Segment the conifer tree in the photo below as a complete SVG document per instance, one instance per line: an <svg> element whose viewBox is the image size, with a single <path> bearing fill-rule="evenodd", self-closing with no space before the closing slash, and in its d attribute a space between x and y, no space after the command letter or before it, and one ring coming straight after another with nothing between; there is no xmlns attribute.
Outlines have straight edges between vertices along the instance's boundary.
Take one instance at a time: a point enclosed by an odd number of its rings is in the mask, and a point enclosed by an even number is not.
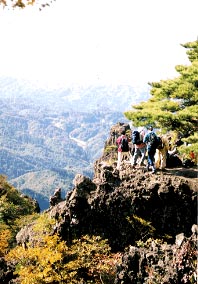
<svg viewBox="0 0 198 284"><path fill-rule="evenodd" d="M134 126L146 126L151 124L156 128L160 129L162 133L174 131L179 134L184 142L189 145L188 151L193 150L197 152L198 150L198 132L197 134L198 126L198 40L181 45L187 49L187 53L190 64L188 66L180 65L175 66L176 70L179 74L179 76L171 80L162 80L159 82L148 83L151 87L150 93L151 97L146 101L132 106L132 110L125 112L125 116L130 120Z"/></svg>

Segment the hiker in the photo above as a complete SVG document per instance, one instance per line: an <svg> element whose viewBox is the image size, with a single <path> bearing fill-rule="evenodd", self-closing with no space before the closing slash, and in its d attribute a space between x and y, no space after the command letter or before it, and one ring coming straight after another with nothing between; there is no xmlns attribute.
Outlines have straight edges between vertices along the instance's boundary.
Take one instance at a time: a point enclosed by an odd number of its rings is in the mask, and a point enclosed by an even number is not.
<svg viewBox="0 0 198 284"><path fill-rule="evenodd" d="M137 160L138 162L138 167L140 167L144 165L144 163L146 152L146 145L143 141L145 134L145 132L143 128L139 130L141 131L134 131L132 135L132 142L134 146L134 152L132 160L132 166L134 169L137 164ZM141 158L138 160L139 156Z"/></svg>
<svg viewBox="0 0 198 284"><path fill-rule="evenodd" d="M191 150L189 154L189 156L192 162L193 161L194 163L195 159L195 154L193 150Z"/></svg>
<svg viewBox="0 0 198 284"><path fill-rule="evenodd" d="M111 134L111 139L112 137L111 142L113 144L115 144L116 143L117 133L114 129Z"/></svg>
<svg viewBox="0 0 198 284"><path fill-rule="evenodd" d="M167 157L172 156L179 153L177 147L179 146L177 145L178 139L177 141L173 143L171 136L169 136L168 139L169 143L169 147L167 155Z"/></svg>
<svg viewBox="0 0 198 284"><path fill-rule="evenodd" d="M196 163L195 158L195 154L193 150L191 150L189 154L183 157L183 161L182 163L183 167L187 168L194 167Z"/></svg>
<svg viewBox="0 0 198 284"><path fill-rule="evenodd" d="M175 147L171 149L170 144L168 148L172 150L168 150L166 161L166 165L168 168L181 167L182 165L182 161L179 156L179 152L178 152L177 148L174 144L173 146L175 146Z"/></svg>
<svg viewBox="0 0 198 284"><path fill-rule="evenodd" d="M151 126L147 129L149 130L147 134L144 136L143 143L145 143L147 148L148 160L147 169L148 171L151 166L152 172L153 173L157 172L156 171L155 166L155 160L154 158L156 150L156 144L157 136L153 130L153 127Z"/></svg>
<svg viewBox="0 0 198 284"><path fill-rule="evenodd" d="M132 158L129 147L128 142L129 144L129 139L126 135L126 134L125 130L122 130L121 135L117 138L116 142L118 146L118 155L117 166L117 170L120 170L120 167L122 160L127 158L131 163L132 165ZM126 142L126 146L125 144Z"/></svg>
<svg viewBox="0 0 198 284"><path fill-rule="evenodd" d="M169 148L169 142L171 138L172 137L166 137L165 135L161 136L162 144L162 146L161 147L156 149L155 158L155 168L158 169L162 170L163 171L165 170L166 166L167 157Z"/></svg>

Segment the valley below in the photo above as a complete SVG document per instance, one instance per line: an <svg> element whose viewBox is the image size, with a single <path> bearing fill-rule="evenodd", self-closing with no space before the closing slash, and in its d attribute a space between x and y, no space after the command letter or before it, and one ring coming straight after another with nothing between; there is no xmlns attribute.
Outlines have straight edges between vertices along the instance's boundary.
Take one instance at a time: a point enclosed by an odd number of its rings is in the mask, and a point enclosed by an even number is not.
<svg viewBox="0 0 198 284"><path fill-rule="evenodd" d="M137 88L130 86L92 86L84 88L80 87L73 87L64 89L52 90L45 90L28 84L27 82L17 81L11 78L0 78L0 101L1 105L0 116L0 147L1 151L0 160L0 174L5 175L10 183L24 194L32 197L38 201L41 211L49 207L49 198L57 187L61 189L64 198L66 193L73 188L73 180L76 174L79 173L92 178L93 174L93 165L96 159L100 157L103 151L105 142L109 134L111 126L118 122L128 122L122 113L126 110L130 109L131 105L148 98L147 87Z"/></svg>

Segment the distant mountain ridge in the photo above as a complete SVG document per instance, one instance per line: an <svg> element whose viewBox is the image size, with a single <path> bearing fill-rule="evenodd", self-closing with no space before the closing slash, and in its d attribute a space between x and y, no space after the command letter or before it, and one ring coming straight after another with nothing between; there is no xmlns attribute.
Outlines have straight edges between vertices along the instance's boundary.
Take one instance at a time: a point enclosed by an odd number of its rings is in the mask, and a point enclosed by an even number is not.
<svg viewBox="0 0 198 284"><path fill-rule="evenodd" d="M104 86L74 87L63 89L41 89L22 81L11 78L0 78L0 101L1 105L0 116L0 147L1 151L0 160L0 174L7 175L8 179L15 187L23 192L39 197L41 209L45 209L48 205L49 196L54 192L55 187L61 187L63 194L72 188L72 181L76 173L81 173L87 176L91 177L93 173L93 163L101 154L103 150L105 141L112 125L118 122L128 122L122 113L127 109L130 109L131 104L137 103L148 98L147 87L142 86L142 93L130 86Z"/></svg>
<svg viewBox="0 0 198 284"><path fill-rule="evenodd" d="M122 85L112 86L114 85L94 86L91 85L87 87L79 86L71 86L63 88L55 89L50 88L46 89L26 81L18 80L14 78L5 77L0 79L0 98L5 98L10 99L10 102L14 105L18 99L18 97L25 98L32 98L34 104L41 105L43 104L51 110L52 109L58 111L69 111L74 109L81 112L87 112L95 110L108 110L122 112L130 108L131 103L137 103L148 99L149 93L149 89L147 85L140 86Z"/></svg>

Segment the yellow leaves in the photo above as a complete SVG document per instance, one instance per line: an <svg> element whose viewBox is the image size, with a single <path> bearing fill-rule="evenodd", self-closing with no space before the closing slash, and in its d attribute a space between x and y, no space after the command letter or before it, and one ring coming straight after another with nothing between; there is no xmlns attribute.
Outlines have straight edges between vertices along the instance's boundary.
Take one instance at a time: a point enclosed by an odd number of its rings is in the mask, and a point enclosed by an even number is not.
<svg viewBox="0 0 198 284"><path fill-rule="evenodd" d="M33 231L37 234L38 238L38 242L40 240L39 235L41 235L45 233L46 234L47 234L51 233L52 229L55 224L55 219L48 217L50 216L46 213L42 213L44 214L40 214L39 218L36 221L33 227Z"/></svg>
<svg viewBox="0 0 198 284"><path fill-rule="evenodd" d="M0 257L4 256L7 253L9 245L9 240L11 237L11 233L9 229L2 229L4 230L0 230Z"/></svg>
<svg viewBox="0 0 198 284"><path fill-rule="evenodd" d="M54 236L43 236L43 242L35 247L31 247L25 248L17 246L17 247L10 251L5 259L16 263L17 262L19 270L17 271L20 276L21 284L42 283L41 279L45 279L45 283L53 283L58 277L59 279L58 273L53 268L59 268L61 262L65 254L68 249L65 243L56 235Z"/></svg>
<svg viewBox="0 0 198 284"><path fill-rule="evenodd" d="M142 240L146 239L150 236L153 236L155 232L155 228L150 224L152 223L148 221L137 216L137 215L133 215L131 216L127 216L126 218L129 223L130 223L133 228L136 228L136 232L137 236L135 237L139 238L138 237L142 239Z"/></svg>
<svg viewBox="0 0 198 284"><path fill-rule="evenodd" d="M8 253L5 258L7 261L11 261L11 262L13 261L19 263L17 262L21 262L21 266L23 264L23 260L29 257L30 251L31 250L26 250L25 248L17 246Z"/></svg>
<svg viewBox="0 0 198 284"><path fill-rule="evenodd" d="M83 279L82 272L93 280L93 283L101 283L99 278L108 279L107 283L114 283L109 281L115 277L116 264L120 261L121 256L115 255L110 253L110 248L106 242L106 241L97 236L84 236L80 239L74 241L72 245L69 248L57 235L51 236L44 235L42 243L38 244L34 247L27 246L27 248L17 247L8 253L6 259L12 262L17 268L16 272L20 277L20 283L23 284L58 283L79 283L79 279Z"/></svg>
<svg viewBox="0 0 198 284"><path fill-rule="evenodd" d="M106 242L106 240L102 240L99 236L91 236L86 235L78 240L74 240L73 244L71 247L70 252L71 260L65 265L65 269L72 272L79 271L83 268L83 271L87 271L87 275L92 275L92 280L93 278L94 283L100 283L100 277L107 279L109 280L104 283L114 283L109 281L114 278L116 269L116 264L118 264L120 257L110 253L110 248ZM75 275L78 276L78 274Z"/></svg>

